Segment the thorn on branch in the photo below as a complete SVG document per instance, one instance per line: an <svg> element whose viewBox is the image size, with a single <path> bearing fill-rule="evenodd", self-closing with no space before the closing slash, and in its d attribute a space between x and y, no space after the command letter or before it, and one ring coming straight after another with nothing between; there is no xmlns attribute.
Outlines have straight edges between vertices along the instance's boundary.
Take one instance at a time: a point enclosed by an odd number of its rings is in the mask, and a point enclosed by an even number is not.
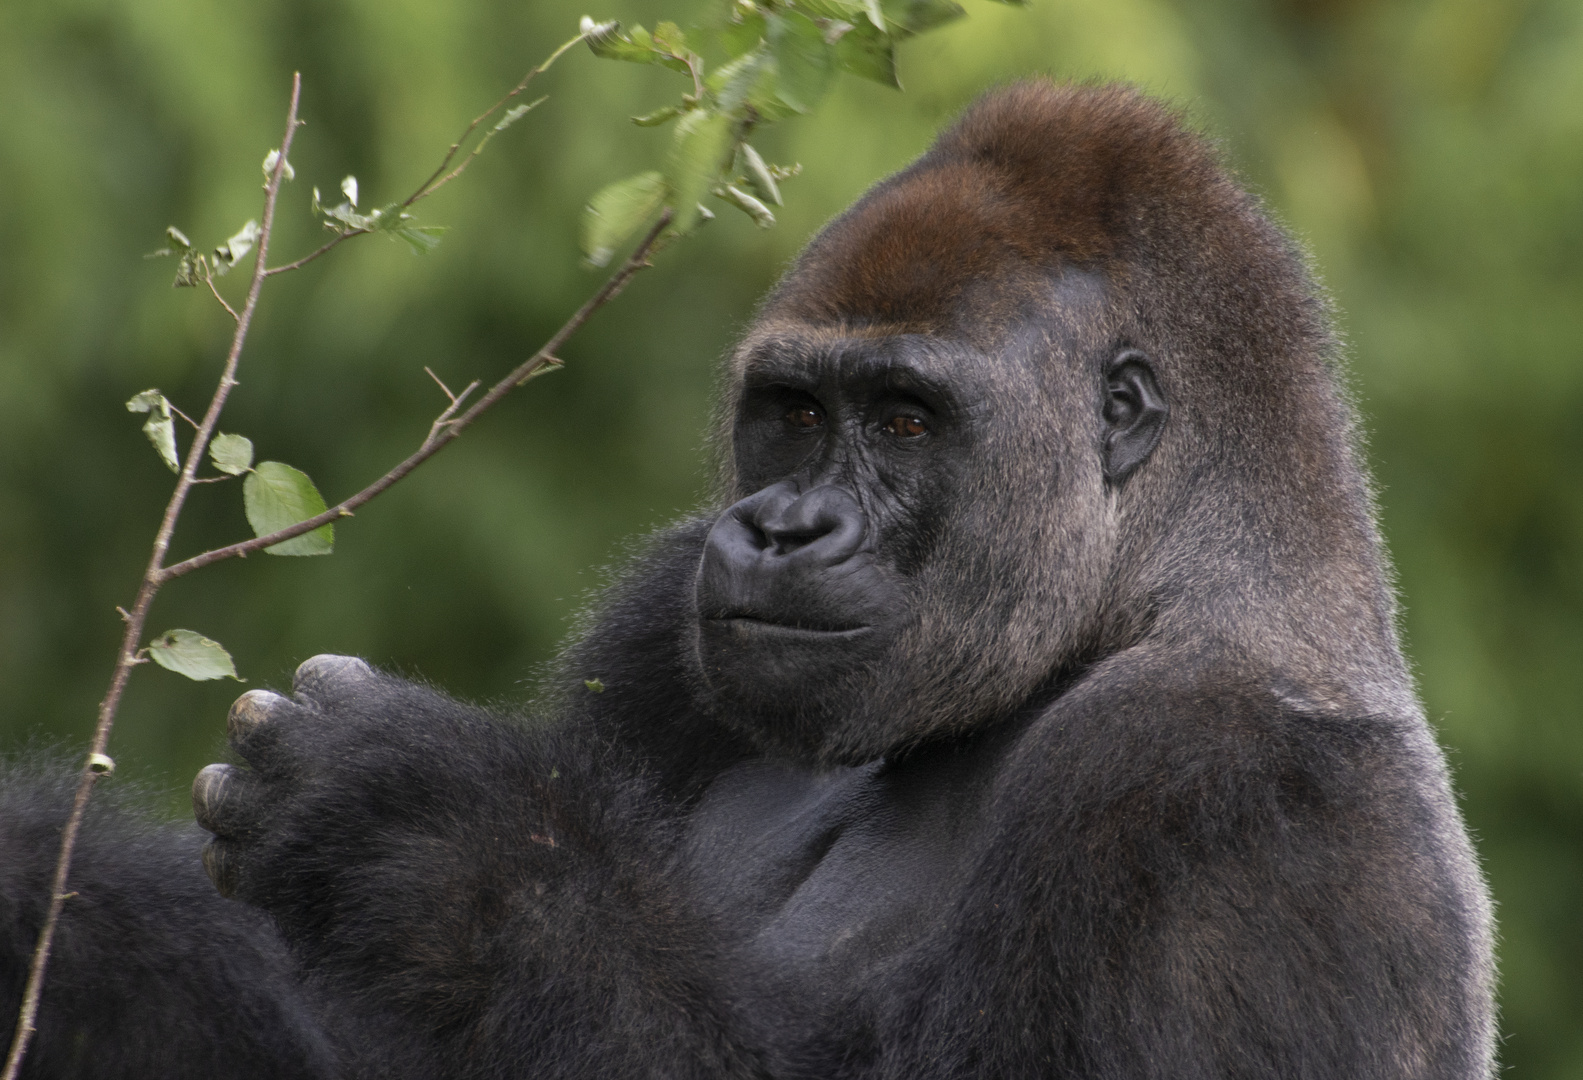
<svg viewBox="0 0 1583 1080"><path fill-rule="evenodd" d="M446 384L428 366L424 366L423 370L428 374L445 394L453 405L458 401L457 396L451 392Z"/></svg>
<svg viewBox="0 0 1583 1080"><path fill-rule="evenodd" d="M476 379L472 381L458 394L452 393L443 381L426 365L425 370L446 395L450 403L444 411L433 421L429 432L422 445L427 446L433 443L445 427L453 422L455 415L472 392L482 384Z"/></svg>
<svg viewBox="0 0 1583 1080"><path fill-rule="evenodd" d="M199 429L200 425L167 400L166 402L171 412L189 424L195 431Z"/></svg>
<svg viewBox="0 0 1583 1080"><path fill-rule="evenodd" d="M555 356L545 356L541 364L537 365L520 377L514 386L519 387L539 376L559 370L565 366L565 362Z"/></svg>

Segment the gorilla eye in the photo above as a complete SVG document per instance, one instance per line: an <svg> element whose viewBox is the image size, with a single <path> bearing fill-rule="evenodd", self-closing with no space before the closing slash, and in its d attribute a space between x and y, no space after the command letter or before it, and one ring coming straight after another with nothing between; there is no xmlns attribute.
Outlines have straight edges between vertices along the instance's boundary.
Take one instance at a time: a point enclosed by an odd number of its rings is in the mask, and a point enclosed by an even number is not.
<svg viewBox="0 0 1583 1080"><path fill-rule="evenodd" d="M802 428L814 428L823 424L824 418L822 411L815 407L808 405L797 405L788 410L786 414L786 419L792 426Z"/></svg>
<svg viewBox="0 0 1583 1080"><path fill-rule="evenodd" d="M884 430L890 434L899 438L916 438L927 433L928 428L924 420L915 416L899 415L894 417L884 426Z"/></svg>

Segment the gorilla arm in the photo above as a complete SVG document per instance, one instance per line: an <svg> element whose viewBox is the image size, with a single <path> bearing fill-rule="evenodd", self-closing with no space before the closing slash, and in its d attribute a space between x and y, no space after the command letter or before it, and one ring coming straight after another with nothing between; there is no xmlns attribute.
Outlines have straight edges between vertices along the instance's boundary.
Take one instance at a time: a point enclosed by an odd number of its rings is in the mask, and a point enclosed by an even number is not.
<svg viewBox="0 0 1583 1080"><path fill-rule="evenodd" d="M730 1041L709 990L710 941L705 929L679 901L672 873L675 820L638 761L613 749L610 731L585 714L551 728L489 714L342 657L317 657L298 668L292 700L260 690L243 695L230 713L232 745L249 767L209 766L193 785L198 822L215 834L204 860L220 888L271 913L327 1001L347 1014L329 1021L336 1029L367 1035L355 1056L385 1074L438 1076L467 1075L689 1076L754 1075Z"/></svg>

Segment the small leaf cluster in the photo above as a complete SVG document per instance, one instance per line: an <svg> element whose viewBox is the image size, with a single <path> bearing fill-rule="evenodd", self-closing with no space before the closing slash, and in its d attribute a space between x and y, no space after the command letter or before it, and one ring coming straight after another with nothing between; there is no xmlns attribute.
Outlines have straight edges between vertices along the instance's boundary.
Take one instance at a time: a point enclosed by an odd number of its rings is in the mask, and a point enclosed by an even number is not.
<svg viewBox="0 0 1583 1080"><path fill-rule="evenodd" d="M220 432L207 446L210 461L221 475L206 479L210 482L243 475L244 510L256 536L262 537L323 513L328 507L308 475L281 462L267 461L253 466L254 447L248 437ZM134 396L125 404L128 411L151 415L142 428L162 460L174 472L180 472L181 464L174 423L175 416L192 423L157 389L149 389ZM329 554L333 549L333 526L327 524L304 534L263 549L269 554L299 556Z"/></svg>
<svg viewBox="0 0 1583 1080"><path fill-rule="evenodd" d="M581 33L594 54L607 59L660 66L690 78L692 86L677 103L631 119L640 126L676 125L664 169L644 172L609 185L592 197L584 212L581 241L588 264L606 266L617 249L668 206L672 214L670 232L681 236L713 216L701 201L711 195L747 214L762 228L775 224L771 206L782 205L778 183L797 170L769 166L748 140L757 127L812 110L827 93L839 70L899 88L894 49L904 39L962 17L965 11L952 0L730 0L729 10L717 26L685 29L663 21L653 30L584 18Z"/></svg>
<svg viewBox="0 0 1583 1080"><path fill-rule="evenodd" d="M423 254L437 246L446 229L441 226L421 226L414 224L414 217L402 203L393 203L372 210L365 214L358 212L359 185L356 176L349 175L341 181L343 201L333 206L324 205L319 187L312 188L311 212L320 219L326 229L339 235L349 236L364 233L382 233L405 242L414 253ZM484 140L494 133L493 129Z"/></svg>
<svg viewBox="0 0 1583 1080"><path fill-rule="evenodd" d="M218 277L222 277L253 249L261 232L257 220L249 219L234 235L208 253L198 250L183 232L173 225L165 230L169 245L148 254L145 258L178 257L178 264L173 286L178 288L197 286Z"/></svg>
<svg viewBox="0 0 1583 1080"><path fill-rule="evenodd" d="M255 465L253 441L238 434L219 433L209 442L208 457L219 475L201 479L211 483L242 475L244 511L255 536L266 536L323 513L328 507L308 475L284 463L267 460ZM143 652L159 665L193 679L238 678L231 657L219 643L190 630L170 630L156 638ZM143 430L162 461L174 472L181 472L181 460L175 428L176 418L192 422L157 389L148 389L126 402L127 411L149 414ZM333 524L326 524L304 534L267 547L266 553L284 556L309 556L331 554L334 542Z"/></svg>

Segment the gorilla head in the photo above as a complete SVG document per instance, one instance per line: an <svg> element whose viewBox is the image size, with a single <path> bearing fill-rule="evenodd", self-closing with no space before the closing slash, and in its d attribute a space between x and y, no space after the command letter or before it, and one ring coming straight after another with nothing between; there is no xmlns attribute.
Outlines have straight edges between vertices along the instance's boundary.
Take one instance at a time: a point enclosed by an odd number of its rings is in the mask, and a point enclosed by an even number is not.
<svg viewBox="0 0 1583 1080"><path fill-rule="evenodd" d="M718 714L770 751L823 763L856 763L1005 717L1042 700L1085 666L1130 647L1233 655L1310 705L1402 713L1415 708L1395 645L1365 485L1351 458L1351 416L1327 367L1333 343L1300 256L1173 115L1134 92L1021 85L984 99L910 168L880 184L812 241L728 365L726 508L711 531L697 577L698 665Z"/></svg>

